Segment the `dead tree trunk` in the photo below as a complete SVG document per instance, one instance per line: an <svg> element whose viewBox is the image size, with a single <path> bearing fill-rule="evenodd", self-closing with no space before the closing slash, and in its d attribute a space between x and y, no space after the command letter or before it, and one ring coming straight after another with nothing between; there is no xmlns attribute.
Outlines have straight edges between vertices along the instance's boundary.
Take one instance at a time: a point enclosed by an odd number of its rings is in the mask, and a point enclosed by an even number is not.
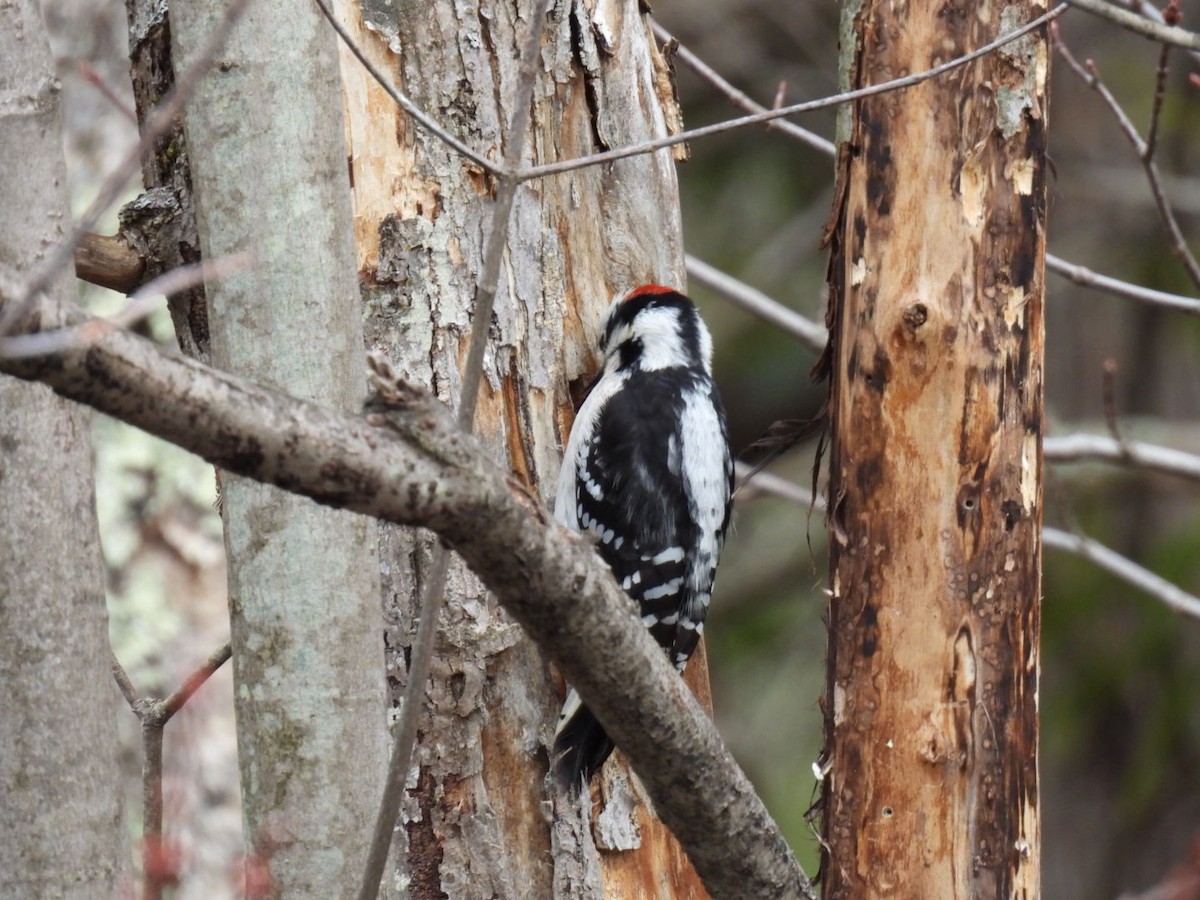
<svg viewBox="0 0 1200 900"><path fill-rule="evenodd" d="M1007 898L1039 895L1037 708L1040 585L1041 463L1047 53L1044 36L1036 33L934 81L858 102L842 135L841 192L830 234L832 240L830 521L832 548L825 762L825 897ZM848 86L860 87L921 70L975 48L1044 11L1033 3L967 9L920 1L902 7L870 1L848 7L843 28Z"/></svg>
<svg viewBox="0 0 1200 900"><path fill-rule="evenodd" d="M397 870L415 897L568 896L642 896L641 884L676 886L678 896L700 896L699 882L665 829L634 804L642 832L629 824L612 832L624 838L609 852L597 853L590 828L545 821L547 745L561 697L541 656L463 565L452 565L428 700L396 845ZM475 430L484 444L537 494L549 503L573 408L569 385L586 377L601 315L613 293L649 280L682 284L682 253L674 163L669 151L526 184L516 197ZM414 125L347 53L343 55L348 143L355 193L355 225L369 345L387 354L409 380L431 386L445 402L457 403L493 190L487 175ZM484 2L475 10L448 3L382 5L342 1L337 12L359 44L424 109L466 144L499 161L520 79L516 60L529 24L526 3ZM664 69L637 2L554 5L546 25L525 163L570 158L664 134L666 110L673 110ZM385 610L389 617L389 678L402 690L428 543L408 530L384 526L381 536Z"/></svg>

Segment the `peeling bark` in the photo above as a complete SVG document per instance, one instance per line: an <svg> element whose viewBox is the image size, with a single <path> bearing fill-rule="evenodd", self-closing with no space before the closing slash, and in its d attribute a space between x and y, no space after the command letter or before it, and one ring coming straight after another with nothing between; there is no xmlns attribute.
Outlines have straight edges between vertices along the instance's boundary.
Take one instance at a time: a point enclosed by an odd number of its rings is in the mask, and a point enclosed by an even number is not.
<svg viewBox="0 0 1200 900"><path fill-rule="evenodd" d="M825 757L825 897L1036 897L1039 893L1037 705L1040 580L1041 472L1047 52L1044 35L1034 34L953 73L911 89L866 99L855 105L841 159L839 202L832 229L830 528L833 535ZM871 84L957 56L1041 13L1037 4L981 7L866 2L847 8L845 29L854 51L843 57L853 87Z"/></svg>
<svg viewBox="0 0 1200 900"><path fill-rule="evenodd" d="M179 119L153 143L142 162L144 193L120 211L121 238L137 251L145 263L141 277L142 283L175 268L200 261L201 252L193 205L190 160L183 122ZM130 71L139 129L143 130L161 101L175 88L176 74L171 42L170 12L166 0L125 0L129 31ZM173 294L166 300L180 347L187 355L209 361L209 335L206 300L203 284Z"/></svg>
<svg viewBox="0 0 1200 900"><path fill-rule="evenodd" d="M610 879L608 861L632 854L616 850L597 856L588 827L576 827L552 837L544 806L548 741L561 697L542 657L467 569L459 561L451 564L439 651L428 690L429 714L424 720L396 851L398 876L457 897L585 895ZM614 292L648 281L682 284L683 270L675 174L670 151L524 185L516 196L475 429L484 446L542 500L549 501L572 412L569 384L587 377L600 316ZM456 403L492 199L489 177L413 125L349 54L342 52L348 152L355 197L355 225L368 345L385 353L408 380L430 386L446 403ZM517 52L528 25L519 4L392 4L367 1L338 3L338 16L377 65L391 74L416 103L469 145L499 161L520 78ZM667 133L660 59L635 1L559 2L547 22L525 163L549 162ZM389 679L398 697L406 685L406 648L411 642L428 541L406 530L387 527L381 534L384 604L389 621ZM513 853L479 854L479 846L509 846ZM678 846L646 825L656 844ZM439 852L426 850L432 834Z"/></svg>

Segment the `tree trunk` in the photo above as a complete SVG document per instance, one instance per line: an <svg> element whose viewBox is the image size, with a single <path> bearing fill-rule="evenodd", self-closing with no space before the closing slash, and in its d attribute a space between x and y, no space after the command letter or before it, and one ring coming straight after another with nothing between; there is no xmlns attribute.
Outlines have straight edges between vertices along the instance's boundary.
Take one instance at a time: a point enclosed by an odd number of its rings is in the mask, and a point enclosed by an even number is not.
<svg viewBox="0 0 1200 900"><path fill-rule="evenodd" d="M843 140L840 202L833 225L830 519L833 539L825 751L825 897L1033 898L1039 894L1037 707L1040 580L1043 259L1045 235L1046 53L1044 34L1033 34L940 79L858 102ZM844 59L852 87L872 84L961 55L1043 12L1033 3L961 9L925 1L900 7L870 1L847 7L843 43L856 49Z"/></svg>
<svg viewBox="0 0 1200 900"><path fill-rule="evenodd" d="M0 377L0 631L4 644L0 659L4 698L0 703L0 835L0 895L8 897L116 897L127 866L117 754L116 699L109 663L103 568L95 513L88 411L56 396L44 386ZM63 241L69 212L58 86L39 7L35 0L21 0L0 9L0 133L1 137L0 191L7 212L0 220L0 288L8 295L44 263L45 253ZM66 272L50 289L61 300L73 299L74 279Z"/></svg>
<svg viewBox="0 0 1200 900"><path fill-rule="evenodd" d="M283 896L340 897L361 875L386 763L386 706L378 594L376 530L371 520L329 508L232 475L224 480L223 506L229 562L231 625L246 840L269 861L275 889ZM365 394L365 375L334 35L309 0L252 4L188 106L186 123L202 251L209 262L240 250L254 253L251 271L207 286L213 363L291 394L346 410L358 410ZM190 63L229 5L223 1L177 3L172 10L173 54L180 71Z"/></svg>
<svg viewBox="0 0 1200 900"><path fill-rule="evenodd" d="M463 565L452 562L435 664L396 847L397 870L415 897L572 896L643 896L642 885L676 884L676 896L702 896L698 881L667 831L634 802L640 837L627 815L607 832L624 839L598 855L590 828L561 819L548 828L545 814L547 747L562 695L537 651ZM682 284L683 270L675 172L670 151L525 184L516 196L475 429L482 442L548 504L573 410L569 386L582 384L592 363L599 319L613 293L647 281ZM457 404L493 189L488 176L413 124L348 53L342 53L349 151L355 194L355 229L369 345L384 351L408 379L429 386L450 405ZM518 87L520 46L530 25L524 4L484 2L476 12L447 2L385 5L341 0L337 13L362 48L420 106L466 144L499 161ZM656 92L665 71L636 2L556 5L547 21L525 162L550 162L662 135L670 99ZM389 676L398 696L405 686L406 649L411 643L428 542L405 529L382 528L384 605L389 622ZM629 780L620 776L613 787L629 796Z"/></svg>

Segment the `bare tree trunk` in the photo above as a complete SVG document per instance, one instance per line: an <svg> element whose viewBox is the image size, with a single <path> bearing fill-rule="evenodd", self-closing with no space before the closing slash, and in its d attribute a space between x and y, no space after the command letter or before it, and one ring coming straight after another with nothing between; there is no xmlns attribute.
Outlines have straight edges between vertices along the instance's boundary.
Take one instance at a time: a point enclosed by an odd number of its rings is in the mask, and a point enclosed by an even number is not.
<svg viewBox="0 0 1200 900"><path fill-rule="evenodd" d="M609 833L625 836L611 851L598 855L589 826L545 820L547 744L561 697L537 651L464 566L451 566L436 663L397 845L398 870L415 897L568 896L640 896L641 885L675 884L680 896L701 896L699 882L671 837L638 803ZM517 194L475 432L536 493L549 502L573 408L568 385L584 381L596 341L596 324L613 293L650 280L682 285L683 269L673 156L665 152L527 184ZM488 178L405 117L348 53L342 54L358 248L369 344L386 352L406 377L456 404L491 202ZM529 25L525 3L485 2L474 12L450 3L382 5L342 1L337 10L359 45L425 110L467 144L499 161L519 82L519 48ZM560 2L546 23L527 162L574 157L665 133L662 63L636 2L596 6ZM384 605L389 621L389 680L402 691L428 544L409 531L389 526L382 531ZM629 780L622 776L613 788L629 796Z"/></svg>
<svg viewBox="0 0 1200 900"><path fill-rule="evenodd" d="M5 689L0 705L0 895L7 897L115 897L128 862L121 810L115 694L110 671L103 568L95 514L89 413L38 385L3 377L0 384L0 677ZM37 2L23 0L0 9L0 146L0 192L7 212L0 219L0 291L8 295L44 262L44 254L62 241L69 214L57 79ZM66 272L50 289L63 300L73 298L74 279Z"/></svg>
<svg viewBox="0 0 1200 900"><path fill-rule="evenodd" d="M1037 709L1040 579L1043 259L1045 235L1046 44L1036 33L942 79L859 102L843 140L840 202L832 232L832 424L830 517L833 540L826 729L826 897L1006 898L1039 896ZM847 7L843 44L856 49L845 61L852 86L868 85L960 55L1044 11L1032 3L955 10L929 1L902 6L866 2Z"/></svg>
<svg viewBox="0 0 1200 900"><path fill-rule="evenodd" d="M374 525L366 518L322 508L307 500L234 476L223 483L240 762L247 839L269 862L276 889L283 896L340 897L361 873L385 766L386 708ZM292 394L350 411L359 408L365 391L361 324L351 236L351 207L343 143L335 37L309 0L253 4L187 109L187 130L202 250L210 262L235 251L253 252L252 271L208 286L212 354L215 364ZM182 71L229 6L216 0L176 4L172 10L174 57Z"/></svg>

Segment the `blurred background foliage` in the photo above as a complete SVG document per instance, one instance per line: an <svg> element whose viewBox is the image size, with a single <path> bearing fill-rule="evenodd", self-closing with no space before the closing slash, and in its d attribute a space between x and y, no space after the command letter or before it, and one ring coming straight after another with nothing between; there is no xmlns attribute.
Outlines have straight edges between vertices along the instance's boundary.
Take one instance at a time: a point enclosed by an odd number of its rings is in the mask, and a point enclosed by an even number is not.
<svg viewBox="0 0 1200 900"><path fill-rule="evenodd" d="M1200 830L1200 622L1182 617L1080 559L1050 551L1045 564L1041 769L1045 896L1070 900L1144 891L1181 859ZM824 664L825 530L821 515L783 499L762 496L739 504L707 631L719 727L809 867L817 845L805 813L816 794L812 764L819 752ZM98 504L108 564L113 645L142 693L168 692L226 638L221 538L212 468L137 431L96 418ZM680 174L687 251L815 319L822 317L825 259L817 244L832 201L832 160L774 131L758 127L695 142ZM1106 431L1101 372L1107 359L1116 363L1115 407L1123 434L1200 453L1200 321L1089 291L1050 274L1048 282L1046 389L1050 434ZM1168 291L1197 295L1169 248L1138 160L1100 100L1063 66L1051 64L1050 252L1111 276ZM837 91L835 2L774 3L769 0L659 0L654 15L682 43L760 103L795 102ZM1195 484L1097 464L1075 464L1047 470L1046 522L1090 534L1194 593L1200 592L1200 491ZM228 666L167 729L167 828L184 849L185 880L177 897L227 896L241 846ZM61 65L74 203L84 208L114 160L134 140L131 125L86 82L77 65L84 60L127 98L124 9L106 0L44 0ZM742 450L779 419L816 417L825 391L809 379L813 353L698 287L693 291L716 335L718 378L730 413L735 449ZM1176 51L1168 78L1157 161L1187 237L1194 238L1200 209L1200 92L1186 80L1198 64ZM1149 121L1159 47L1074 11L1061 20L1061 33L1079 58L1090 58L1144 135ZM677 84L689 127L735 116L735 108L680 64ZM811 483L811 440L774 464L770 470L802 485ZM137 827L139 753L134 718L126 711L132 826ZM801 125L832 139L832 111L800 118ZM146 327L166 341L170 326L165 316ZM115 299L85 288L85 298L101 308Z"/></svg>

